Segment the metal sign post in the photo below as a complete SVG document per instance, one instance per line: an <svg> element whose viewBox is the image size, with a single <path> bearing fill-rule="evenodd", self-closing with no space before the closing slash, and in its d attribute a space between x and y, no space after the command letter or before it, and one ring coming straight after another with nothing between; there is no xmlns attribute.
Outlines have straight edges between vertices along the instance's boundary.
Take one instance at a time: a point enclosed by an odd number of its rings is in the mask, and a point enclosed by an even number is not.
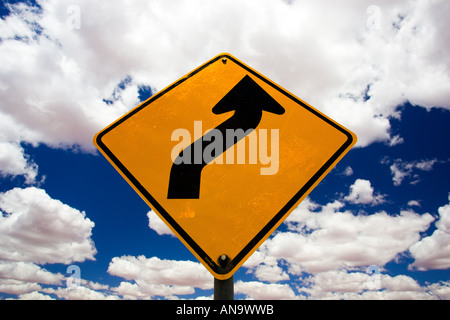
<svg viewBox="0 0 450 320"><path fill-rule="evenodd" d="M214 277L214 300L234 300L234 278L232 275L230 278L223 280ZM219 264L222 268L226 268L226 265L230 262L229 258L226 254L222 254L218 260Z"/></svg>
<svg viewBox="0 0 450 320"><path fill-rule="evenodd" d="M234 276L232 276L232 277L226 280L220 280L216 278L214 278L214 300L234 300Z"/></svg>

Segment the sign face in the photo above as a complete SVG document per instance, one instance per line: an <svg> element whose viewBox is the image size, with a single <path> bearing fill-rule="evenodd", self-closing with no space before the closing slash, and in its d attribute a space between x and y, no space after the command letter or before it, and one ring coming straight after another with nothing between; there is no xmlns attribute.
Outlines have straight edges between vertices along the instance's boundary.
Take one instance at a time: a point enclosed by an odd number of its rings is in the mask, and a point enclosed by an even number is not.
<svg viewBox="0 0 450 320"><path fill-rule="evenodd" d="M136 191L215 277L221 280L228 279L281 223L351 148L356 142L356 136L351 132L229 54L221 54L153 96L97 134L94 139L94 144Z"/></svg>

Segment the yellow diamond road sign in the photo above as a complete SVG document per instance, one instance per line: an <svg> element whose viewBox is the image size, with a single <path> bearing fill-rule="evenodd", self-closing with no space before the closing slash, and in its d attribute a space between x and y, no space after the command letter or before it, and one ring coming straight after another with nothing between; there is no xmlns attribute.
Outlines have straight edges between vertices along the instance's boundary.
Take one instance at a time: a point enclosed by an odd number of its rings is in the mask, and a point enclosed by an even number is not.
<svg viewBox="0 0 450 320"><path fill-rule="evenodd" d="M94 144L136 191L215 277L221 280L228 279L281 223L351 148L356 142L356 135L229 54L221 54L204 64L147 100L97 134L94 139Z"/></svg>

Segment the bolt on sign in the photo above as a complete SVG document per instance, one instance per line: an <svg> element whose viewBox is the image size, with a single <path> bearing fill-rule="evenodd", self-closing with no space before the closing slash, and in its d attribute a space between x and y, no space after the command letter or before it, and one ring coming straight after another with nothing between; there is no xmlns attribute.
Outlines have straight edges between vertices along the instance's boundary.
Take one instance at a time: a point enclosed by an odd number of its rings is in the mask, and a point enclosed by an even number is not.
<svg viewBox="0 0 450 320"><path fill-rule="evenodd" d="M269 236L351 148L357 142L354 134L311 106L229 54L220 54L148 99L94 136L94 144L114 167L210 272L219 280L227 280Z"/></svg>

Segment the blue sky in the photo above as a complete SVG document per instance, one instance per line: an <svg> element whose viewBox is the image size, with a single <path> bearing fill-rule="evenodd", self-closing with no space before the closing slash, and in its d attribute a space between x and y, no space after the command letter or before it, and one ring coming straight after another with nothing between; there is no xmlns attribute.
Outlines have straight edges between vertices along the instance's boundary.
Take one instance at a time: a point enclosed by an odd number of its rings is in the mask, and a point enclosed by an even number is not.
<svg viewBox="0 0 450 320"><path fill-rule="evenodd" d="M0 299L183 299L212 298L212 277L179 240L171 235L142 200L92 144L93 135L158 91L221 52L229 52L356 133L358 143L235 275L236 299L450 299L450 127L450 66L448 62L450 31L445 13L449 10L447 1L379 2L349 1L331 9L328 1L238 1L225 3L219 13L206 1L137 1L127 8L121 1L49 1L3 2L0 14ZM75 265L79 273L68 272Z"/></svg>

